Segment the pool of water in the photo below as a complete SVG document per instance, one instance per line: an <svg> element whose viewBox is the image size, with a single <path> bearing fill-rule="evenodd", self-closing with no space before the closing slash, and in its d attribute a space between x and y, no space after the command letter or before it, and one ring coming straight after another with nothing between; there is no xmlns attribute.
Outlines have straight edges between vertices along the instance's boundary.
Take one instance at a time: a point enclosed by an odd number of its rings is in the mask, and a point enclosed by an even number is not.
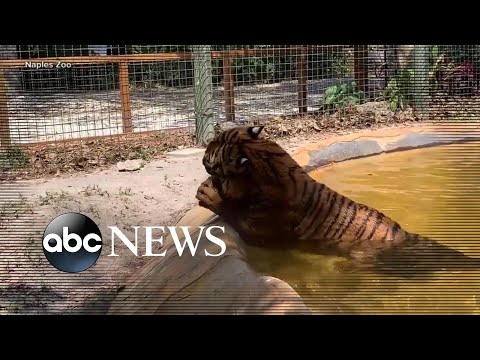
<svg viewBox="0 0 480 360"><path fill-rule="evenodd" d="M348 161L315 171L311 175L319 181L354 200L376 208L397 221L407 230L425 235L456 248L474 257L480 257L480 143L469 143L405 151ZM327 314L338 313L415 314L419 313L466 314L480 314L480 271L439 272L423 278L410 280L371 273L353 274L343 274L336 270L335 263L343 260L337 257L306 254L295 251L276 251L248 248L248 255L251 263L257 271L277 277L289 283L302 297L310 308L315 312Z"/></svg>

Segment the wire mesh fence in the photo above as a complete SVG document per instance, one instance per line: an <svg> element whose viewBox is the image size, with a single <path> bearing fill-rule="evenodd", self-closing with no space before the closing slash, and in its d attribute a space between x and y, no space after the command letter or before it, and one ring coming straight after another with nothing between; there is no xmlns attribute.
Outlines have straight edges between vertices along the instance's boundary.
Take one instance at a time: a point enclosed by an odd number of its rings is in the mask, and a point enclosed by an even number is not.
<svg viewBox="0 0 480 360"><path fill-rule="evenodd" d="M411 107L428 119L471 119L479 116L478 104L480 45L337 45L208 45L200 52L190 45L0 45L0 149L15 145L51 142L58 144L70 139L82 139L181 128L193 131L206 122L227 127L252 121L257 118L291 117L320 115L349 111L365 104L378 104L395 114Z"/></svg>

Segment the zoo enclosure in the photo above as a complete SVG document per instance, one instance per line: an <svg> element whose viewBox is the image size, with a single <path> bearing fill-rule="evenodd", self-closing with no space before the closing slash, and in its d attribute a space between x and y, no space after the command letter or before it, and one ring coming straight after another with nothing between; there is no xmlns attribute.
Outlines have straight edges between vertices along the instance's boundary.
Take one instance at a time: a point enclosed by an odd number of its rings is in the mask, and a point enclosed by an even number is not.
<svg viewBox="0 0 480 360"><path fill-rule="evenodd" d="M476 100L478 85L477 67L480 59L477 45L443 46L366 45L200 46L168 46L164 45L142 46L73 46L5 45L0 48L0 146L65 140L185 127L198 129L199 125L221 123L236 124L248 121L255 117L288 116L303 116L312 112L323 113L355 106L366 101L387 101L392 110L402 110L409 104L428 116L435 108L439 97L450 96L450 108L465 104L459 97ZM471 107L474 116L478 115L477 107Z"/></svg>

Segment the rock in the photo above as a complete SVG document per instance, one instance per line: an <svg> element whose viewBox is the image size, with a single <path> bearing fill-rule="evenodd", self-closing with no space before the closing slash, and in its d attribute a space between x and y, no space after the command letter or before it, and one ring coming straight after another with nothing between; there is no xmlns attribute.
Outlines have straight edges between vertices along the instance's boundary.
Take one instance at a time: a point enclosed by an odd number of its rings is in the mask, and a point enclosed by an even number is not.
<svg viewBox="0 0 480 360"><path fill-rule="evenodd" d="M135 171L139 170L143 167L144 163L144 161L140 159L135 159L137 160L125 160L127 161L117 163L117 169L120 171Z"/></svg>

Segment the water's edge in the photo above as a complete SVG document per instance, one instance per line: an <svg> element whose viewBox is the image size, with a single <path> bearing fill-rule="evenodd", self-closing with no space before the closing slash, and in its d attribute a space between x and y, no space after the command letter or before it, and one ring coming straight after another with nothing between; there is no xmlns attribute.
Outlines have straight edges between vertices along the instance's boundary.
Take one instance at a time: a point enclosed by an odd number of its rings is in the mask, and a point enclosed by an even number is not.
<svg viewBox="0 0 480 360"><path fill-rule="evenodd" d="M325 166L340 162L383 154L401 151L459 143L475 142L480 140L480 134L446 134L431 132L419 132L418 129L412 128L411 131L397 137L396 139L386 142L384 138L388 138L388 130L385 136L379 136L375 138L368 137L368 132L365 136L350 140L342 141L341 139L325 146L321 144L316 148L311 148L307 150L307 154L308 162L302 166L307 172L311 172ZM300 152L293 156L299 158Z"/></svg>

